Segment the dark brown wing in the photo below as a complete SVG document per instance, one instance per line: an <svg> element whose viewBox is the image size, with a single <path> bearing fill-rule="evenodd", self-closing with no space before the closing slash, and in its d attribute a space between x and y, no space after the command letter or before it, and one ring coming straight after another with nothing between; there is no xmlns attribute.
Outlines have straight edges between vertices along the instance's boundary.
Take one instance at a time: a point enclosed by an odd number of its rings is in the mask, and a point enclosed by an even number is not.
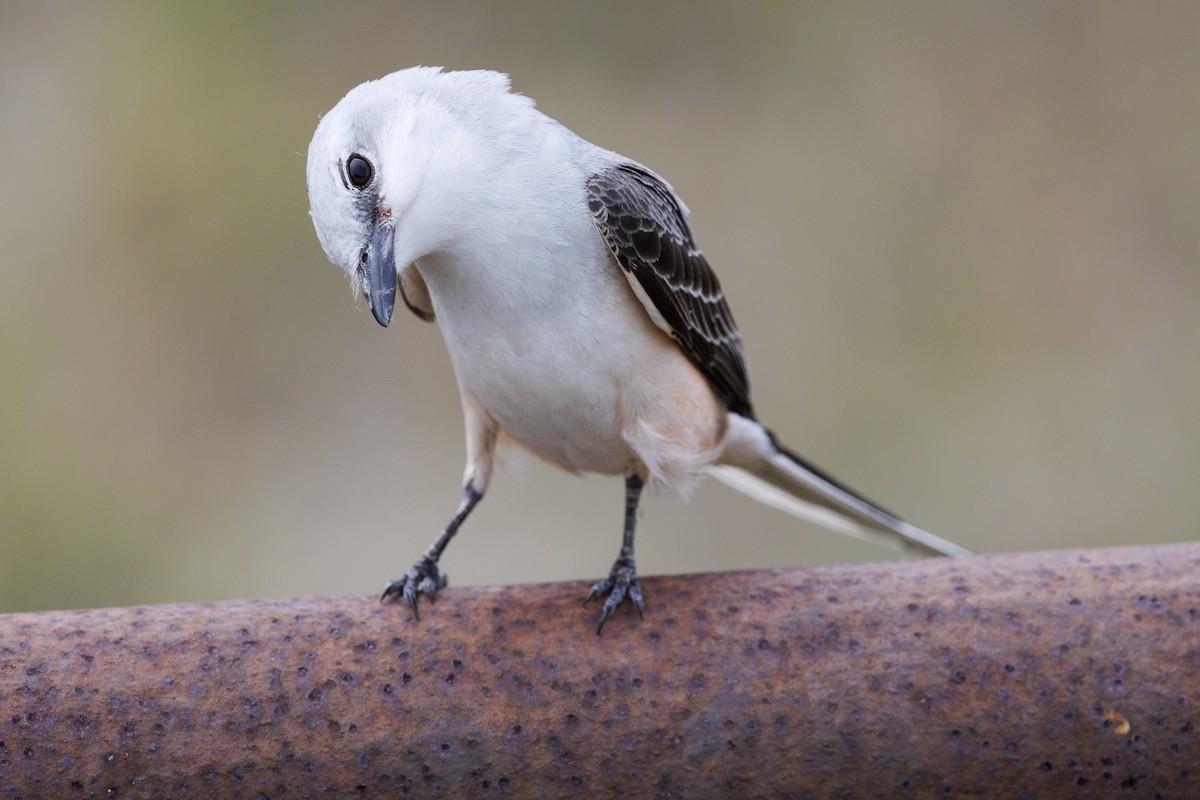
<svg viewBox="0 0 1200 800"><path fill-rule="evenodd" d="M717 277L695 243L682 206L669 187L647 170L632 164L621 164L593 175L587 183L589 208L601 233L654 322L674 338L691 362L697 367L729 410L753 419L745 357L740 336Z"/></svg>

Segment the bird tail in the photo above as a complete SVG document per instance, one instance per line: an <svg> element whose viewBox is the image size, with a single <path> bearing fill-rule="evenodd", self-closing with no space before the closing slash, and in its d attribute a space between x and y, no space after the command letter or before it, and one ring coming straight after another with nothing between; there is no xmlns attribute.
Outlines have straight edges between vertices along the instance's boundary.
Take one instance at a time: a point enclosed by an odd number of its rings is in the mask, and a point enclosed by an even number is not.
<svg viewBox="0 0 1200 800"><path fill-rule="evenodd" d="M744 461L737 466L724 465L712 467L712 474L724 483L766 504L792 515L859 539L900 549L908 549L931 555L957 556L970 554L969 550L911 525L846 487L783 447L767 432L771 446L769 452L749 462Z"/></svg>

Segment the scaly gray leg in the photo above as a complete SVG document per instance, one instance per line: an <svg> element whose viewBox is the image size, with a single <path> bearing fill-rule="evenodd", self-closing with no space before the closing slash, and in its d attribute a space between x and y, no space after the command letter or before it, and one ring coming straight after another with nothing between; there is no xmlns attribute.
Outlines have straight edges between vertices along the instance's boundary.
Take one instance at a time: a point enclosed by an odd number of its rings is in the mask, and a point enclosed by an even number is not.
<svg viewBox="0 0 1200 800"><path fill-rule="evenodd" d="M597 629L597 636L601 633L604 624L624 599L630 599L641 617L644 609L643 596L638 582L634 558L634 536L638 504L645 482L636 472L626 477L626 492L623 542L620 552L608 577L594 584L585 599L585 604L607 594Z"/></svg>

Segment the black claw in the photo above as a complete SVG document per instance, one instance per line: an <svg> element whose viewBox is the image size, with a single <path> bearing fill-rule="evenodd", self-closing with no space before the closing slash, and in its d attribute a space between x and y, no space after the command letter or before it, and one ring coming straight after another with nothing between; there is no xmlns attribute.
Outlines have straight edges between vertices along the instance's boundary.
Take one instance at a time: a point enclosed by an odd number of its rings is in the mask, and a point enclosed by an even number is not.
<svg viewBox="0 0 1200 800"><path fill-rule="evenodd" d="M448 581L446 574L439 568L434 560L427 556L422 556L403 577L389 582L381 597L381 602L385 602L392 598L399 597L411 607L415 618L419 619L418 596L422 593L428 596L431 601L435 599L438 590L445 587Z"/></svg>
<svg viewBox="0 0 1200 800"><path fill-rule="evenodd" d="M601 613L597 629L597 635L601 634L604 625L622 602L628 598L642 618L644 607L644 599L638 582L635 564L632 558L622 556L615 562L608 578L598 581L593 585L584 601L585 604L607 594Z"/></svg>
<svg viewBox="0 0 1200 800"><path fill-rule="evenodd" d="M638 583L636 581L629 586L628 595L639 615L639 619L644 619L644 599Z"/></svg>
<svg viewBox="0 0 1200 800"><path fill-rule="evenodd" d="M612 581L606 579L595 583L591 588L588 594L584 599L583 604L586 605L597 598L610 592L612 588Z"/></svg>

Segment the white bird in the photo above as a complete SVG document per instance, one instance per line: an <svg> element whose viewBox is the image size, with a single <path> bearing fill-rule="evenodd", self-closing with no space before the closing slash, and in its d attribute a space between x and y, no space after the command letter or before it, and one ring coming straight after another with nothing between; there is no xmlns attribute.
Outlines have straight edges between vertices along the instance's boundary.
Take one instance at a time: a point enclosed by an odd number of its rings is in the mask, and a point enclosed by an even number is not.
<svg viewBox="0 0 1200 800"><path fill-rule="evenodd" d="M644 609L632 550L637 507L644 485L669 487L685 495L706 470L758 499L842 532L949 556L969 552L895 517L789 452L753 415L743 345L719 282L694 240L686 207L667 182L637 162L587 142L536 109L531 99L511 92L506 74L413 67L355 87L321 120L308 150L307 181L313 224L327 257L346 272L381 326L391 321L396 293L414 314L441 327L459 386L466 430L467 457L461 504L442 532L403 578L388 583L383 598L402 596L416 612L419 592L432 596L447 583L438 561L450 539L486 492L497 446L509 439L568 471L623 475L626 487L623 543L609 576L593 585L586 600L606 596L597 631L625 598Z"/></svg>

